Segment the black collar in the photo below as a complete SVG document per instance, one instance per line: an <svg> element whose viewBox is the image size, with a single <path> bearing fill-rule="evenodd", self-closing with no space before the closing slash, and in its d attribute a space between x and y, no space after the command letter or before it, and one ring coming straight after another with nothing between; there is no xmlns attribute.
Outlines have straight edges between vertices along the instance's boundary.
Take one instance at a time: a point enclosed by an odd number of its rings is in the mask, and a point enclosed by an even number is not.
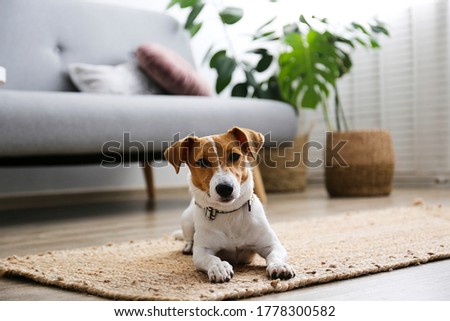
<svg viewBox="0 0 450 321"><path fill-rule="evenodd" d="M251 211L251 207L254 201L254 194L252 194L251 198L240 207L231 211L220 211L212 207L207 207L203 208L196 201L195 203L198 207L202 208L205 214L206 218L210 220L215 220L217 214L229 214L237 211L246 205L248 206L248 210L249 212Z"/></svg>

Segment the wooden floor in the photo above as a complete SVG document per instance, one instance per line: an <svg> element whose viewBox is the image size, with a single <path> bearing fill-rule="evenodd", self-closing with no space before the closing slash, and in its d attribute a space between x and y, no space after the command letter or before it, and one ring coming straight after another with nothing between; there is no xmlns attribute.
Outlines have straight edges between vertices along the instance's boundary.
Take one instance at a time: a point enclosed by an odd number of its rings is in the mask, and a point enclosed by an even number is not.
<svg viewBox="0 0 450 321"><path fill-rule="evenodd" d="M73 248L149 238L157 238L169 233L178 228L180 213L189 201L188 190L159 190L157 194L157 202L151 205L146 202L144 192L78 195L67 196L12 199L0 200L0 257L30 254L41 251ZM450 259L405 269L300 289L285 293L255 298L257 300L450 300ZM415 189L397 188L390 197L368 198L329 199L322 187L311 187L303 193L269 195L267 214L271 222L286 221L337 214L344 211L372 209L411 204L418 196L430 203L438 203L450 206L450 189L426 188ZM38 285L20 278L0 278L0 300L101 300L96 297L51 287Z"/></svg>

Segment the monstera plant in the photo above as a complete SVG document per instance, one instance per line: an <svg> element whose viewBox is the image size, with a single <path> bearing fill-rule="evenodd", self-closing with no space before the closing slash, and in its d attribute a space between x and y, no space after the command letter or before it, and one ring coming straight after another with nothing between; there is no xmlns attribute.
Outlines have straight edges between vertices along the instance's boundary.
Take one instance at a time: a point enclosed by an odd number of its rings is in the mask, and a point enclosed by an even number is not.
<svg viewBox="0 0 450 321"><path fill-rule="evenodd" d="M336 26L330 25L327 19L312 18L312 23L308 22L302 14L298 23L290 25L285 30L283 41L287 44L289 49L279 55L279 70L277 78L282 98L294 105L299 105L305 108L315 108L319 105L323 106L324 116L328 129L340 131L344 129L349 130L340 101L337 85L337 80L350 72L352 65L351 54L353 49L358 46L375 49L380 47L378 40L379 34L390 35L382 22L376 20L367 26L354 22L343 27L341 32L334 32ZM335 110L335 127L330 119L327 101L331 92L334 96Z"/></svg>

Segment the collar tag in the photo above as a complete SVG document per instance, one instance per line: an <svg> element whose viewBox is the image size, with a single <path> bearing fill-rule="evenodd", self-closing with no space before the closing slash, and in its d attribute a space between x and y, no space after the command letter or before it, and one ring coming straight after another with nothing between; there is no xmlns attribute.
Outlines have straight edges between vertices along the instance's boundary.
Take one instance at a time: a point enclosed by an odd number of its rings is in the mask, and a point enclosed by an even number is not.
<svg viewBox="0 0 450 321"><path fill-rule="evenodd" d="M215 220L217 214L217 210L211 207L206 207L205 209L204 207L204 212L206 217L210 220Z"/></svg>

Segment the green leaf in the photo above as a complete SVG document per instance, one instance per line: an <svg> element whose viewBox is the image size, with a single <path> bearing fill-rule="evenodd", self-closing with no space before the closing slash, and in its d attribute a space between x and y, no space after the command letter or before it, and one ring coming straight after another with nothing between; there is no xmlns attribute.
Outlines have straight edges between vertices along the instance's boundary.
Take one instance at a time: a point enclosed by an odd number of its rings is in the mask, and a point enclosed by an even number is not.
<svg viewBox="0 0 450 321"><path fill-rule="evenodd" d="M283 39L288 47L279 55L278 62L279 71L277 75L278 92L281 94L281 98L295 107L315 108L321 104L325 106L327 98L332 93L338 79L351 70L352 64L350 50L359 45L370 48L379 47L377 33L385 35L382 23L364 26L355 22L347 26L347 30L341 34L332 32L328 26L324 26L326 31L314 30L302 14L299 19L299 24L306 24L310 30L301 25L303 32L299 31L299 25L295 24L285 26ZM329 21L317 19L326 25ZM383 28L376 28L379 24ZM266 87L262 88L267 91Z"/></svg>
<svg viewBox="0 0 450 321"><path fill-rule="evenodd" d="M314 89L313 87L308 87L303 96L301 102L301 106L304 107L313 109L321 102L321 98Z"/></svg>
<svg viewBox="0 0 450 321"><path fill-rule="evenodd" d="M301 35L297 33L288 33L284 38L284 42L293 48L294 50L298 48L303 41L302 35Z"/></svg>
<svg viewBox="0 0 450 321"><path fill-rule="evenodd" d="M267 41L276 41L280 40L280 37L275 35L271 36L270 36L265 39Z"/></svg>
<svg viewBox="0 0 450 321"><path fill-rule="evenodd" d="M192 6L196 5L199 0L180 0L178 1L179 3L181 8L194 7Z"/></svg>
<svg viewBox="0 0 450 321"><path fill-rule="evenodd" d="M243 14L243 10L239 8L233 7L227 7L220 12L219 15L223 23L231 25L237 22L242 18Z"/></svg>
<svg viewBox="0 0 450 321"><path fill-rule="evenodd" d="M390 35L388 30L380 23L376 24L378 25L370 25L371 29L374 33L381 33L387 36L389 36Z"/></svg>
<svg viewBox="0 0 450 321"><path fill-rule="evenodd" d="M210 68L216 68L218 64L218 63L222 56L226 56L226 50L221 50L217 52L211 57L210 64Z"/></svg>
<svg viewBox="0 0 450 321"><path fill-rule="evenodd" d="M304 35L297 33L292 33L285 36L285 42L293 49L280 55L278 62L280 70L278 79L278 83L283 99L295 107L299 107L316 108L318 104L323 103L323 97L327 97L330 92L329 88L333 86L339 74L339 70L341 56L335 44L335 41L331 41L333 35L329 32L320 33L310 28L308 33Z"/></svg>
<svg viewBox="0 0 450 321"><path fill-rule="evenodd" d="M350 57L350 55L346 54L345 55L343 59L342 59L344 67L348 70L345 72L349 72L350 68L351 70L352 65L352 61Z"/></svg>
<svg viewBox="0 0 450 321"><path fill-rule="evenodd" d="M272 23L277 17L276 16L272 18L268 21L259 27L256 31L258 32L262 30L264 28Z"/></svg>
<svg viewBox="0 0 450 321"><path fill-rule="evenodd" d="M324 24L328 24L329 23L327 18L322 18L314 17L313 15L313 18L317 19L319 21Z"/></svg>
<svg viewBox="0 0 450 321"><path fill-rule="evenodd" d="M253 40L257 40L261 39L266 38L266 40L275 40L273 39L278 38L275 31L267 31L269 32L260 33L256 33L252 38Z"/></svg>
<svg viewBox="0 0 450 321"><path fill-rule="evenodd" d="M322 91L325 95L325 96L329 96L329 89L324 83L320 82L318 82L317 85L321 92Z"/></svg>
<svg viewBox="0 0 450 321"><path fill-rule="evenodd" d="M264 54L261 58L256 67L256 71L261 72L267 70L272 63L273 59L273 56L268 54Z"/></svg>
<svg viewBox="0 0 450 321"><path fill-rule="evenodd" d="M353 28L361 31L365 34L368 35L370 35L368 31L360 24L355 22L352 22L351 24Z"/></svg>
<svg viewBox="0 0 450 321"><path fill-rule="evenodd" d="M190 33L192 39L194 37L201 28L202 27L202 23L197 23L199 24L194 24L188 29Z"/></svg>
<svg viewBox="0 0 450 321"><path fill-rule="evenodd" d="M190 13L187 18L185 25L185 29L190 29L194 24L195 19L196 19L201 12L204 7L204 4L202 3L198 3L194 5Z"/></svg>
<svg viewBox="0 0 450 321"><path fill-rule="evenodd" d="M341 77L349 72L352 66L352 62L349 53L346 52L338 48L339 58L337 58L337 59L339 66L339 74L338 78Z"/></svg>
<svg viewBox="0 0 450 321"><path fill-rule="evenodd" d="M299 20L301 22L305 24L310 28L311 28L311 25L307 22L306 18L302 15L300 15Z"/></svg>
<svg viewBox="0 0 450 321"><path fill-rule="evenodd" d="M380 46L377 40L373 38L371 38L370 41L371 47L374 48L380 48Z"/></svg>
<svg viewBox="0 0 450 321"><path fill-rule="evenodd" d="M227 77L223 76L218 76L216 83L216 85L215 90L216 88L216 93L220 94L230 83L232 78L231 76Z"/></svg>
<svg viewBox="0 0 450 321"><path fill-rule="evenodd" d="M214 65L217 72L218 77L216 83L216 92L219 93L223 91L230 83L232 78L232 75L237 65L236 61L232 58L225 55L227 54L221 54L217 56L216 55Z"/></svg>
<svg viewBox="0 0 450 321"><path fill-rule="evenodd" d="M268 87L267 89L270 94L271 98L271 99L278 100L282 100L282 98L280 94L280 90L277 79L275 76L273 76L269 78L268 83Z"/></svg>
<svg viewBox="0 0 450 321"><path fill-rule="evenodd" d="M355 47L353 43L350 39L342 37L343 36L337 36L336 38L335 36L335 41L338 42L344 43L348 45L353 48Z"/></svg>
<svg viewBox="0 0 450 321"><path fill-rule="evenodd" d="M239 83L233 87L231 94L231 96L238 97L247 97L248 91L248 84L246 83Z"/></svg>
<svg viewBox="0 0 450 321"><path fill-rule="evenodd" d="M323 70L319 69L318 68L316 77L320 75L323 79L323 80L327 82L327 83L334 84L336 76L331 72L328 70Z"/></svg>
<svg viewBox="0 0 450 321"><path fill-rule="evenodd" d="M369 46L363 39L359 38L355 38L355 41L359 43L360 45L364 47L368 47Z"/></svg>
<svg viewBox="0 0 450 321"><path fill-rule="evenodd" d="M247 53L253 53L263 55L267 54L268 50L264 48L258 48L256 49L248 50Z"/></svg>

